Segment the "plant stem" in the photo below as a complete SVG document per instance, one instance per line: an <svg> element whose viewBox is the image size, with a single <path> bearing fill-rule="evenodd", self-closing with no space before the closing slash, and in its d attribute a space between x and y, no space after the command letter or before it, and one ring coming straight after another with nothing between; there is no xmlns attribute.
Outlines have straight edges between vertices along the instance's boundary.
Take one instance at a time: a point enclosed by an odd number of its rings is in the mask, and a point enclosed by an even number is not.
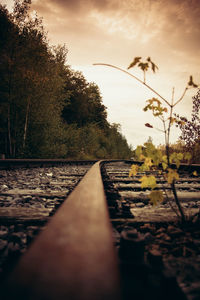
<svg viewBox="0 0 200 300"><path fill-rule="evenodd" d="M153 92L159 97L169 106L171 106L169 102L157 92L152 88L144 82L134 75L125 70L118 67L110 64L100 63L95 63L92 65L101 65L111 67L121 71L132 77L144 85Z"/></svg>
<svg viewBox="0 0 200 300"><path fill-rule="evenodd" d="M164 118L161 119L163 123L164 132L163 130L165 137L165 145L167 145L167 135L166 124Z"/></svg>
<svg viewBox="0 0 200 300"><path fill-rule="evenodd" d="M185 215L182 207L179 201L177 194L175 185L175 181L173 180L172 184L171 182L171 187L174 197L175 201L181 215L182 222L185 222L186 218L185 220Z"/></svg>
<svg viewBox="0 0 200 300"><path fill-rule="evenodd" d="M166 152L168 164L168 168L170 164L170 160L169 157L170 155L169 150L170 140L169 142L170 132L172 121L172 116L173 110L174 104L173 106L174 98L174 89L173 87L172 94L172 100L170 106L170 114L168 127L167 131L166 142Z"/></svg>
<svg viewBox="0 0 200 300"><path fill-rule="evenodd" d="M171 104L163 97L156 91L148 85L146 83L145 70L144 73L144 81L140 80L139 78L125 70L118 67L110 64L100 63L96 63L92 65L99 65L111 67L121 71L130 76L145 86L149 89L164 101L170 108L170 114L168 128L166 128L166 124L164 119L162 120L163 122L165 136L166 152L168 168L170 167L170 156L169 145L170 131L172 123L172 118L173 110L174 106L178 104L183 98L188 88L186 87L182 95L179 100L174 103L174 89L173 87L172 94L172 99ZM185 215L178 198L175 185L175 179L171 184L171 189L173 193L175 201L180 213L182 221L183 223L185 220Z"/></svg>
<svg viewBox="0 0 200 300"><path fill-rule="evenodd" d="M143 83L146 84L146 73L144 69L144 79Z"/></svg>
<svg viewBox="0 0 200 300"><path fill-rule="evenodd" d="M167 192L163 184L162 183L162 187L165 194L167 200L169 204L171 209L173 209L171 210L175 212L174 213L178 216L176 217L180 218L180 214L179 216L178 212L173 206L169 197L168 196ZM164 176L163 177L164 179Z"/></svg>
<svg viewBox="0 0 200 300"><path fill-rule="evenodd" d="M182 95L179 99L180 100L178 100L174 103L174 107L175 106L182 100L185 95L185 94L188 89L188 87L186 87Z"/></svg>

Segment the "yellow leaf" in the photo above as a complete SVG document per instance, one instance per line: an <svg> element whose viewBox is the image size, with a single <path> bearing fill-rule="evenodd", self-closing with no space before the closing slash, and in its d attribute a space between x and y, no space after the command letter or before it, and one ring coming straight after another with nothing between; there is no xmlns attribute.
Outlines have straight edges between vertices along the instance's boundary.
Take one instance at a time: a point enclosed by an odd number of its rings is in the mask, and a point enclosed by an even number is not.
<svg viewBox="0 0 200 300"><path fill-rule="evenodd" d="M143 176L143 177L139 179L141 182L141 187L143 188L148 187L148 179L146 175Z"/></svg>
<svg viewBox="0 0 200 300"><path fill-rule="evenodd" d="M187 152L185 153L184 154L184 159L187 160L188 164L189 163L192 157L191 153Z"/></svg>
<svg viewBox="0 0 200 300"><path fill-rule="evenodd" d="M145 157L142 153L139 158L139 159L143 161L145 158Z"/></svg>
<svg viewBox="0 0 200 300"><path fill-rule="evenodd" d="M149 187L153 189L157 186L156 180L155 176L150 176L149 179Z"/></svg>
<svg viewBox="0 0 200 300"><path fill-rule="evenodd" d="M132 165L130 170L129 173L129 177L133 176L137 176L136 175L138 171L139 166L137 165Z"/></svg>
<svg viewBox="0 0 200 300"><path fill-rule="evenodd" d="M168 170L167 176L167 180L170 185L173 181L174 181L179 179L179 175L176 170L174 170L170 168Z"/></svg>
<svg viewBox="0 0 200 300"><path fill-rule="evenodd" d="M163 170L166 170L168 166L167 160L167 156L165 155L163 156L162 157L162 164Z"/></svg>
<svg viewBox="0 0 200 300"><path fill-rule="evenodd" d="M144 164L148 167L152 166L152 161L150 157L146 157L145 160Z"/></svg>
<svg viewBox="0 0 200 300"><path fill-rule="evenodd" d="M168 164L164 162L162 162L163 171L164 170L166 170L168 166Z"/></svg>
<svg viewBox="0 0 200 300"><path fill-rule="evenodd" d="M163 197L163 192L159 190L155 190L157 191L151 191L150 195L149 193L150 203L154 206L162 202L164 198Z"/></svg>
<svg viewBox="0 0 200 300"><path fill-rule="evenodd" d="M176 119L172 117L169 117L170 122L172 125L175 121L176 123Z"/></svg>
<svg viewBox="0 0 200 300"><path fill-rule="evenodd" d="M145 160L143 166L145 171L151 170L150 169L150 168L153 164L151 158L149 157L145 157Z"/></svg>
<svg viewBox="0 0 200 300"><path fill-rule="evenodd" d="M182 121L178 121L178 124L182 126L183 126L187 123L183 121Z"/></svg>
<svg viewBox="0 0 200 300"><path fill-rule="evenodd" d="M196 170L192 173L194 176L198 176L198 174Z"/></svg>
<svg viewBox="0 0 200 300"><path fill-rule="evenodd" d="M141 183L141 188L145 188L148 187L153 189L157 186L156 181L156 180L155 176L148 176L148 177L145 175L140 179Z"/></svg>
<svg viewBox="0 0 200 300"><path fill-rule="evenodd" d="M167 155L163 155L162 158L163 161L166 162L167 162Z"/></svg>
<svg viewBox="0 0 200 300"><path fill-rule="evenodd" d="M179 168L181 160L183 159L183 153L177 153L175 152L171 154L170 157L170 163L175 163L177 168Z"/></svg>
<svg viewBox="0 0 200 300"><path fill-rule="evenodd" d="M141 172L144 172L149 170L149 167L145 167L147 166L143 163L139 168L140 173Z"/></svg>
<svg viewBox="0 0 200 300"><path fill-rule="evenodd" d="M183 155L184 157L183 153L179 153L181 152L177 153L177 157L180 161L183 160Z"/></svg>
<svg viewBox="0 0 200 300"><path fill-rule="evenodd" d="M140 159L140 155L142 154L142 146L139 145L139 147L138 145L135 151L135 154L138 159Z"/></svg>

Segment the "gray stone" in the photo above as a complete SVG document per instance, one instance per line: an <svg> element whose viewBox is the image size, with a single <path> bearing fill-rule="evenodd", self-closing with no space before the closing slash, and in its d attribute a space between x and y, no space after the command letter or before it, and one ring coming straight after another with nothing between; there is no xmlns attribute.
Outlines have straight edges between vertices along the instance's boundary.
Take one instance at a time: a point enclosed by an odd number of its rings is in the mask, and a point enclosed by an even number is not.
<svg viewBox="0 0 200 300"><path fill-rule="evenodd" d="M134 205L137 207L144 207L146 205L142 202L139 202Z"/></svg>
<svg viewBox="0 0 200 300"><path fill-rule="evenodd" d="M2 191L3 190L8 189L8 186L4 184L1 186Z"/></svg>

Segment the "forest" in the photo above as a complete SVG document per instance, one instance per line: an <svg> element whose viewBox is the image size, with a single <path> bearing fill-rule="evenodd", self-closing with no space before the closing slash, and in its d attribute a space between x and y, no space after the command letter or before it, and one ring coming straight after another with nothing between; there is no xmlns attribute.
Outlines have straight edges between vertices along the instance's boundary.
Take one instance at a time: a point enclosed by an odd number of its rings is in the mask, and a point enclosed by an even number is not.
<svg viewBox="0 0 200 300"><path fill-rule="evenodd" d="M0 155L9 158L64 158L71 159L130 158L132 151L121 131L119 124L110 124L107 120L107 113L106 108L103 104L100 90L96 84L87 82L82 73L74 70L67 64L67 55L68 51L65 45L50 46L42 21L38 16L30 13L31 0L14 1L14 8L12 14L7 10L6 6L0 5Z"/></svg>

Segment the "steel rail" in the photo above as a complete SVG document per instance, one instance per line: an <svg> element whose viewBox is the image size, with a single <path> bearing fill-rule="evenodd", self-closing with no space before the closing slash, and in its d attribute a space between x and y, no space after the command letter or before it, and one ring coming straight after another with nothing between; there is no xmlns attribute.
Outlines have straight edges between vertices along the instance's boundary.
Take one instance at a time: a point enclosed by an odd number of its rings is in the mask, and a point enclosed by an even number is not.
<svg viewBox="0 0 200 300"><path fill-rule="evenodd" d="M96 160L78 160L60 159L0 159L0 169L6 169L19 168L26 167L24 168L43 167L56 166L68 164L68 165L77 164L83 164L81 165L88 164L93 164L98 161Z"/></svg>
<svg viewBox="0 0 200 300"><path fill-rule="evenodd" d="M97 159L91 160L80 160L60 159L11 159L3 158L5 159L0 159L0 170L3 169L7 169L24 168L43 167L57 166L62 165L71 165L76 164L78 165L93 164L97 162ZM115 162L122 161L133 164L133 160L128 160L116 159L110 160L109 158L108 162Z"/></svg>
<svg viewBox="0 0 200 300"><path fill-rule="evenodd" d="M100 162L96 162L58 210L47 225L46 229L42 231L33 243L28 251L24 254L19 263L4 284L3 287L4 299L49 300L95 300L116 300L120 299L120 283L117 256L115 252L112 237L112 229L109 218L101 175L100 170Z"/></svg>

